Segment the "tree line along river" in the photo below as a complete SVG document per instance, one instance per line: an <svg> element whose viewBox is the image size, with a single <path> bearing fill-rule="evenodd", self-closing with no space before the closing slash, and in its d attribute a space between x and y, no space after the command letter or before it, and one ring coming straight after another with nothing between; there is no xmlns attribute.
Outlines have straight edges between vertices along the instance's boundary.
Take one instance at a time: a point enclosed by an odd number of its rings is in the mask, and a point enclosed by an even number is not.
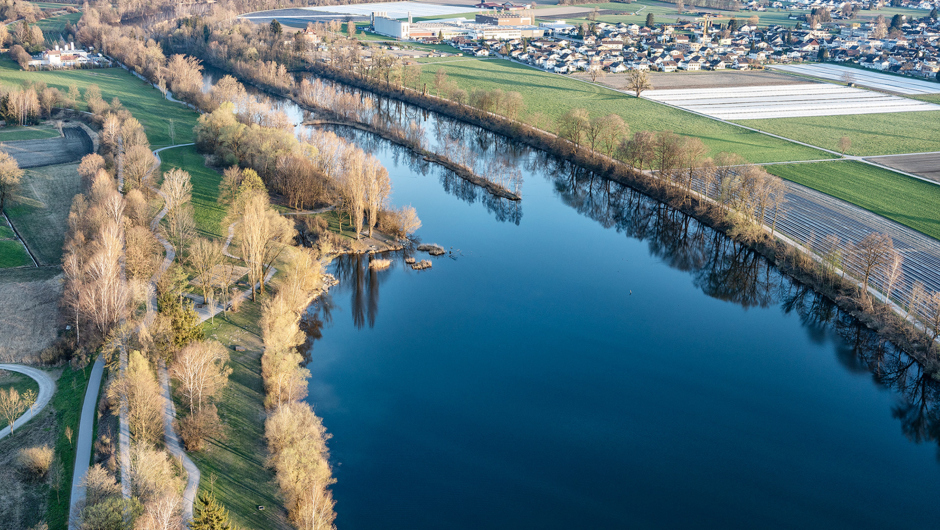
<svg viewBox="0 0 940 530"><path fill-rule="evenodd" d="M683 214L575 166L486 132L407 105L375 98L375 109L386 119L423 126L427 148L470 159L479 174L497 175L521 189L521 203L498 199L404 149L368 133L340 127L333 130L376 156L390 170L394 205L413 204L422 219L421 241L441 244L450 251L437 259L409 250L389 255L393 267L373 272L364 256L340 256L329 269L341 282L308 310L310 402L330 433L339 529L405 528L783 528L933 528L938 516L940 414L935 383L917 364L808 289L782 276L765 260ZM433 269L414 272L402 262L406 256L433 260ZM277 103L300 123L302 112L287 100Z"/></svg>

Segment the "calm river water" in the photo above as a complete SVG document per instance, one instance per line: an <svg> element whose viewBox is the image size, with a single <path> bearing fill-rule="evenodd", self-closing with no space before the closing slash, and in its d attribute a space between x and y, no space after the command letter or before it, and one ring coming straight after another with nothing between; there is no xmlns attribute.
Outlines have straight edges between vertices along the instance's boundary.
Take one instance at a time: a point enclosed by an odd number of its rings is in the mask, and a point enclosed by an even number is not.
<svg viewBox="0 0 940 530"><path fill-rule="evenodd" d="M533 151L515 148L491 135L406 109L426 130L428 143L444 150L469 149L480 171L496 173L522 190L521 204L496 200L396 146L355 131L337 130L382 160L393 178L393 205L415 205L423 224L417 236L453 251L439 258L408 252L394 254L392 269L369 272L365 256L338 259L330 269L342 282L307 312L312 335L310 401L330 432L339 528L343 530L525 528L935 528L940 517L937 390L917 365L757 257L691 220L639 195ZM433 269L417 272L403 265L406 254L433 261Z"/></svg>

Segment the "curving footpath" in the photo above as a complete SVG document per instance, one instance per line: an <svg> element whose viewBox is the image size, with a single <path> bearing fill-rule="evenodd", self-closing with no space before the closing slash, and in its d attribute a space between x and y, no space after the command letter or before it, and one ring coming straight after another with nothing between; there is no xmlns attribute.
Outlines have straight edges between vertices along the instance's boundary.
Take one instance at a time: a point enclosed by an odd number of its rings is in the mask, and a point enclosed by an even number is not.
<svg viewBox="0 0 940 530"><path fill-rule="evenodd" d="M93 365L83 402L76 442L76 454L71 488L70 505L69 530L75 528L73 521L77 515L76 507L80 501L84 500L85 493L84 488L80 487L81 482L88 470L92 457L94 419L97 405L104 365L104 355L100 353Z"/></svg>
<svg viewBox="0 0 940 530"><path fill-rule="evenodd" d="M45 372L36 368L28 366L15 364L0 364L0 370L5 370L20 373L28 376L36 381L39 385L39 391L34 405L22 415L14 421L13 426L26 421L42 410L49 402L55 391L56 386L54 380ZM10 426L0 429L0 440L11 434L12 430Z"/></svg>
<svg viewBox="0 0 940 530"><path fill-rule="evenodd" d="M200 480L201 474L198 468L183 449L172 422L176 417L169 384L169 379L165 364L161 361L157 368L159 378L164 399L164 438L167 450L179 461L187 474L187 483L183 492L183 504L182 509L184 522L188 525L193 518L193 509ZM153 220L151 227L158 240L163 246L166 253L163 261L150 281L154 286L161 276L169 267L175 258L175 251L172 245L161 236L158 229L160 222L168 212L169 203L163 192L153 188L164 199L164 207ZM144 320L144 325L151 325L156 315L157 300L155 290L147 302L147 313ZM165 147L153 151L155 162L154 170L158 170L161 163L159 153L163 150L194 145L190 143Z"/></svg>

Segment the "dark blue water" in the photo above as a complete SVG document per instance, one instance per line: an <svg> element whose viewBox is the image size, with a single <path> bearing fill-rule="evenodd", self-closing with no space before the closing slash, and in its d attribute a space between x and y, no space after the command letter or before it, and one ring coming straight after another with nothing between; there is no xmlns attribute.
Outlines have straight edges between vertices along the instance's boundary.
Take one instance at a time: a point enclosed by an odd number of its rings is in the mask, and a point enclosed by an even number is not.
<svg viewBox="0 0 940 530"><path fill-rule="evenodd" d="M804 289L779 276L766 262L687 218L638 195L527 151L511 159L523 180L521 206L493 200L385 143L347 132L382 160L393 178L393 204L416 206L423 223L420 240L442 244L453 254L433 259L432 270L416 272L405 267L399 253L391 270L370 273L365 258L342 258L330 267L342 283L309 312L325 323L311 353L310 401L332 435L337 524L340 529L631 528L936 528L940 513L936 389L907 358Z"/></svg>

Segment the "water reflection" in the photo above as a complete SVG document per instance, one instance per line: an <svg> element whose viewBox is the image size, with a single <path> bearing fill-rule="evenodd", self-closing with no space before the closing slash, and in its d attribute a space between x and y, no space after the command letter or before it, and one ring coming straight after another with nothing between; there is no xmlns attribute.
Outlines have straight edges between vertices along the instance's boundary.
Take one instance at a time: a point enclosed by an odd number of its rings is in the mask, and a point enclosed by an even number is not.
<svg viewBox="0 0 940 530"><path fill-rule="evenodd" d="M499 135L403 103L348 88L364 98L371 98L378 122L401 127L413 122L420 126L427 149L448 154L453 160L473 168L476 173L504 179L508 187L523 187L523 174L541 176L552 181L554 191L563 203L606 228L647 243L649 251L670 267L691 274L695 286L711 297L749 308L779 306L784 313L798 315L808 335L817 343L832 342L839 344L838 361L849 371L869 374L876 383L897 393L898 401L891 411L906 438L915 443L940 442L940 386L918 363L810 289L781 276L767 260L685 215L631 189L606 180L588 170L518 144ZM331 324L336 305L334 300L349 290L351 316L356 328L373 327L379 317L380 285L401 267L401 252L387 257L393 260L392 268L377 272L368 268L368 255L341 256L333 261L332 271L341 283L310 307L303 322L309 345L322 337L322 328ZM370 134L342 126L333 129L368 152L387 151L395 162L424 177L436 171L443 190L469 204L480 204L500 222L522 223L522 203L496 198L408 150ZM300 108L285 100L276 100L278 107L296 117Z"/></svg>

